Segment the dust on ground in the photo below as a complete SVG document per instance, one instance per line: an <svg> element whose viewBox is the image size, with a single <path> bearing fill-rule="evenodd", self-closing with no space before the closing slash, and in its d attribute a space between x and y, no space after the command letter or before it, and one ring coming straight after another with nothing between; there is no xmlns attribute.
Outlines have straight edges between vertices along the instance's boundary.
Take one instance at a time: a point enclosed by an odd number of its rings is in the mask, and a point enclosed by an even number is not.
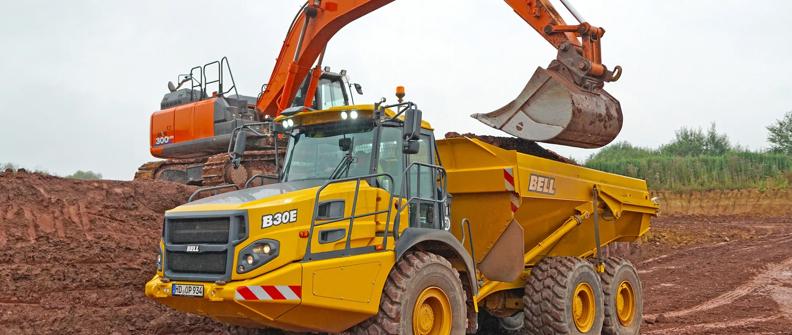
<svg viewBox="0 0 792 335"><path fill-rule="evenodd" d="M226 327L208 319L176 312L144 298L143 285L153 274L163 212L184 202L194 188L163 182L78 181L27 173L0 172L0 326L0 334L226 334ZM693 215L665 215L654 220L653 229L643 242L630 248L628 256L638 268L644 285L645 298L643 334L789 334L792 327L792 216L777 218L762 213L761 217L744 215L715 216Z"/></svg>

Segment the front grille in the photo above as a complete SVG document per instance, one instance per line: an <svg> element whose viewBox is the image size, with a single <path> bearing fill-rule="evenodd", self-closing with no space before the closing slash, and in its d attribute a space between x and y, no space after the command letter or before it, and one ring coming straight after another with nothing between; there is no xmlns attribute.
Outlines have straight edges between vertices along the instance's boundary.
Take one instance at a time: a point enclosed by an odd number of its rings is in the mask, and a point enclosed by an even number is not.
<svg viewBox="0 0 792 335"><path fill-rule="evenodd" d="M212 274L225 274L227 262L227 252L213 252L191 253L167 251L166 254L167 265L170 270L176 273L188 273L193 274L197 273Z"/></svg>
<svg viewBox="0 0 792 335"><path fill-rule="evenodd" d="M178 219L168 220L166 229L169 237L169 242L173 244L227 244L229 239L230 220L227 216L222 218Z"/></svg>
<svg viewBox="0 0 792 335"><path fill-rule="evenodd" d="M247 213L240 211L227 212L199 213L182 213L167 215L165 219L163 240L165 244L164 265L165 276L174 280L212 281L225 281L230 280L235 246L247 238Z"/></svg>

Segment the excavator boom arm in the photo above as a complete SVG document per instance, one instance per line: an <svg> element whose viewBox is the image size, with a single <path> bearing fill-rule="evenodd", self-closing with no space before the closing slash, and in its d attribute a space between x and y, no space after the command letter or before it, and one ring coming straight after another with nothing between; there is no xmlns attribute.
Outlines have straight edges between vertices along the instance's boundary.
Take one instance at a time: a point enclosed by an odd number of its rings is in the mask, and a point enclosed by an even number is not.
<svg viewBox="0 0 792 335"><path fill-rule="evenodd" d="M289 30L266 88L257 103L258 110L264 116L274 117L290 105L300 86L332 37L346 25L367 14L394 1L390 0L310 0L301 9ZM504 0L510 7L552 45L557 49L566 43L574 47L581 47L581 41L578 36L582 30L577 26L568 26L551 4L545 0ZM598 46L595 53L586 56L595 69L600 65ZM589 26L589 31L600 32L599 28ZM318 72L314 72L311 80L316 80ZM600 70L597 75L604 73ZM597 42L601 35L596 37Z"/></svg>
<svg viewBox="0 0 792 335"><path fill-rule="evenodd" d="M605 31L586 22L575 25L568 25L547 0L504 0L527 23L559 51L547 70L539 67L518 98L505 106L491 113L471 115L481 122L523 139L586 148L601 147L611 142L620 132L623 120L619 102L602 89L604 82L617 80L621 74L621 68L617 66L611 71L601 64L600 41ZM299 12L288 32L266 89L258 99L257 106L261 118L275 117L291 105L298 90L306 78L310 80L304 106L311 106L313 93L320 77L321 56L331 38L347 24L393 1L394 0L309 0ZM566 0L561 1L579 21L580 16Z"/></svg>

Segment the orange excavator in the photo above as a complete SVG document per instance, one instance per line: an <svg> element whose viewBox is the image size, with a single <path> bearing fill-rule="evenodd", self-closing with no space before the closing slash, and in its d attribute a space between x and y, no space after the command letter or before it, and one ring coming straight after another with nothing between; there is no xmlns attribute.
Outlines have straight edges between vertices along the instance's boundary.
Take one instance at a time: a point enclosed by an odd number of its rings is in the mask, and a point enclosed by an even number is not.
<svg viewBox="0 0 792 335"><path fill-rule="evenodd" d="M345 71L334 73L322 67L324 51L330 39L347 24L394 1L390 0L309 0L302 7L293 20L269 80L257 98L238 95L227 59L192 68L189 74L179 75L178 84L169 83L170 92L162 99L161 110L152 114L150 141L152 155L167 160L143 164L137 172L135 179L163 179L200 185L241 184L250 176L273 173L278 169L278 159L284 151L277 146L283 141L271 135L272 120L282 113L314 109L318 110L353 103L350 88L354 87L361 94L360 84L349 85ZM622 70L617 65L612 71L602 64L600 42L605 31L586 22L567 0L560 0L579 24L567 24L548 0L504 0L516 13L559 52L546 69L539 67L515 100L490 113L471 115L483 123L525 140L588 148L601 147L611 142L621 130L622 116L619 102L603 89L603 83L618 80ZM235 138L242 131L250 134L253 140L239 141L246 145L243 157L232 157Z"/></svg>

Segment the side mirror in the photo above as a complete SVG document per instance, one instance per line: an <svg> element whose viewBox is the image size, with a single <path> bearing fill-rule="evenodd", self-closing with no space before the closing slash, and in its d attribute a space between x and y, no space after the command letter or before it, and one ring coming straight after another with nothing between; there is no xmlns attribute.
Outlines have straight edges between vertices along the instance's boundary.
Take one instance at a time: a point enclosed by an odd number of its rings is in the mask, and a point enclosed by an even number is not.
<svg viewBox="0 0 792 335"><path fill-rule="evenodd" d="M403 132L402 136L405 141L418 140L420 133L422 118L422 113L420 110L413 108L409 108L405 113Z"/></svg>
<svg viewBox="0 0 792 335"><path fill-rule="evenodd" d="M405 111L405 117L402 136L404 142L403 147L403 153L408 154L416 154L419 150L419 145L418 141L420 137L420 133L422 117L422 113L419 109L411 108Z"/></svg>
<svg viewBox="0 0 792 335"><path fill-rule="evenodd" d="M340 150L344 152L348 152L351 150L352 146L352 139L350 138L340 138L338 142Z"/></svg>
<svg viewBox="0 0 792 335"><path fill-rule="evenodd" d="M235 140L234 146L232 154L232 163L235 169L239 167L241 163L242 157L243 157L246 146L247 135L245 129L240 129L237 134Z"/></svg>
<svg viewBox="0 0 792 335"><path fill-rule="evenodd" d="M353 85L356 91L359 95L363 95L363 93L362 86L358 83L353 84Z"/></svg>
<svg viewBox="0 0 792 335"><path fill-rule="evenodd" d="M168 88L170 92L175 92L177 89L176 85L171 81L169 81L168 84Z"/></svg>
<svg viewBox="0 0 792 335"><path fill-rule="evenodd" d="M419 142L416 140L409 140L404 142L403 149L403 153L406 154L417 154L419 151Z"/></svg>

